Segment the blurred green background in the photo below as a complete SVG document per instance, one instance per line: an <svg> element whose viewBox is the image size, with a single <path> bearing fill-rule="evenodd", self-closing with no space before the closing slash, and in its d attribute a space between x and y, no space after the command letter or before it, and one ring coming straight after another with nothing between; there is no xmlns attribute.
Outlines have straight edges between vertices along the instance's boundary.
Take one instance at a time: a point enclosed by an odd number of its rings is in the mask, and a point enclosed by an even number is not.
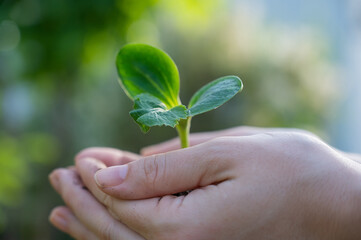
<svg viewBox="0 0 361 240"><path fill-rule="evenodd" d="M122 45L129 42L140 42L154 45L168 52L178 66L181 79L181 98L186 103L195 91L206 83L223 75L239 75L245 83L244 91L224 106L194 119L191 131L210 131L244 124L259 126L296 127L311 130L331 141L339 135L338 114L345 98L343 86L354 86L346 83L346 79L341 77L343 53L342 47L345 40L341 38L348 14L346 10L348 2L332 1L287 1L163 0L104 0L100 1L40 0L0 0L0 239L71 239L48 224L47 217L53 207L63 203L48 183L47 175L55 168L71 165L75 154L82 149L91 146L107 146L138 152L141 147L177 136L172 128L154 128L145 136L127 114L133 105L118 85L115 64L115 56Z"/></svg>

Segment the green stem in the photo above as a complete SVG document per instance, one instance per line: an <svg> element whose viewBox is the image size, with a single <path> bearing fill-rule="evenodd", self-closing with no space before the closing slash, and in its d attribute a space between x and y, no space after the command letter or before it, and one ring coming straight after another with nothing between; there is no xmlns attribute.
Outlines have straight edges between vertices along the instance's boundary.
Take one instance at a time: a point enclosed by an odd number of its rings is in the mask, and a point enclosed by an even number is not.
<svg viewBox="0 0 361 240"><path fill-rule="evenodd" d="M190 125L191 117L186 118L188 119L181 119L179 122L178 126L176 127L177 129L181 144L182 149L183 148L185 148L189 147L189 137Z"/></svg>

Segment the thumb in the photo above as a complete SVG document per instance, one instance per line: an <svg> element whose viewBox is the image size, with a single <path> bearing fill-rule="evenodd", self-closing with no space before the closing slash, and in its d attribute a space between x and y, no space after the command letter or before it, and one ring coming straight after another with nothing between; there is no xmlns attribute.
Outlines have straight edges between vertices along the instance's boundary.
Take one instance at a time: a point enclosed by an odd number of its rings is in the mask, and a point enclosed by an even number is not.
<svg viewBox="0 0 361 240"><path fill-rule="evenodd" d="M121 199L141 199L162 196L186 191L224 181L232 178L231 171L234 167L235 163L233 154L226 154L232 152L231 148L236 149L224 139L218 139L185 149L149 156L125 165L109 167L98 171L95 175L95 179L100 189L104 192L114 197Z"/></svg>

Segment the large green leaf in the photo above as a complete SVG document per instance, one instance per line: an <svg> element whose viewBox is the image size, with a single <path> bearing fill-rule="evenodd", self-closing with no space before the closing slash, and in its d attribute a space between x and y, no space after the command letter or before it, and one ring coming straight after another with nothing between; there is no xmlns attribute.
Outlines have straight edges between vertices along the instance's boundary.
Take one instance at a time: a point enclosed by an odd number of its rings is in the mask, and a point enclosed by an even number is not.
<svg viewBox="0 0 361 240"><path fill-rule="evenodd" d="M179 105L174 107L170 109L167 108L164 103L157 98L149 94L140 94L134 98L134 110L131 111L130 114L135 121L139 124L143 132L147 132L151 126L160 126L164 125L174 127L178 124L179 120L187 118L186 107L183 105Z"/></svg>
<svg viewBox="0 0 361 240"><path fill-rule="evenodd" d="M178 95L179 93L179 75L178 70L172 59L164 52L154 47L143 44L128 44L121 48L116 59L116 63L121 85L129 97L134 100L135 96L144 93L150 94L162 101L168 108L176 106L180 104Z"/></svg>
<svg viewBox="0 0 361 240"><path fill-rule="evenodd" d="M240 91L242 90L243 86L241 79L235 76L225 76L211 82L203 87L194 94L190 101L188 108L188 115L193 116L209 111L218 107L225 103Z"/></svg>

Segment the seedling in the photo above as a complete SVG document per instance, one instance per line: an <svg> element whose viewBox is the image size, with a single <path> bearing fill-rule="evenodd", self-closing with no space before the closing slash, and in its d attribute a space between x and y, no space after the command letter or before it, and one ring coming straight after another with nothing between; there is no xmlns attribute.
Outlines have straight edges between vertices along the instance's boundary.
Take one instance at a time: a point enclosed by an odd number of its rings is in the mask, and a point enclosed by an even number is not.
<svg viewBox="0 0 361 240"><path fill-rule="evenodd" d="M189 147L189 142L188 138L189 134L191 118L202 113L215 109L226 102L242 90L243 86L242 81L236 76L226 76L217 79L204 86L193 95L187 107L181 103L179 96L180 83L178 70L172 59L164 52L154 47L143 44L128 44L121 48L117 56L116 63L121 85L126 94L134 101L134 110L130 111L130 115L145 133L149 131L150 127L157 126L169 126L177 129L180 139L182 148Z"/></svg>

